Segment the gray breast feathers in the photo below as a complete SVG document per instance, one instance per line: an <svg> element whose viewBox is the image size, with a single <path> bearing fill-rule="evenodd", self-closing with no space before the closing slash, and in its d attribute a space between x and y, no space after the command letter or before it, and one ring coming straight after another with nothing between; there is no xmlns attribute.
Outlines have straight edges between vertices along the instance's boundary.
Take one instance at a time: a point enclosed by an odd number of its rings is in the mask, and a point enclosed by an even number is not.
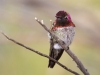
<svg viewBox="0 0 100 75"><path fill-rule="evenodd" d="M53 32L58 38L59 36L59 40L60 39L66 43L66 46L68 46L72 43L74 35L75 35L74 27L70 26L68 27L58 28L54 31Z"/></svg>

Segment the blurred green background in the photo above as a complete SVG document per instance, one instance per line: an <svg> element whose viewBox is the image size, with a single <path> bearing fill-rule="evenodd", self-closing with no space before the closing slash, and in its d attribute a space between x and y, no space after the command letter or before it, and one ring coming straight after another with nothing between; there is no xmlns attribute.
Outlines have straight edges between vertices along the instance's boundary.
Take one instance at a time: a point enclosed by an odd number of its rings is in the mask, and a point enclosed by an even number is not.
<svg viewBox="0 0 100 75"><path fill-rule="evenodd" d="M30 47L35 49L48 55L49 53L49 40L47 36L47 33L34 19L35 16L39 18L39 19L43 19L45 24L48 26L46 27L50 27L50 19L55 20L55 14L60 10L64 10L70 13L72 19L76 26L75 28L76 32L76 34L73 42L71 46L70 47L73 52L74 53L75 53L82 62L86 68L87 68L91 75L100 75L100 0L0 0L0 30L1 30L7 34L9 36L17 41L18 41ZM57 65L52 69L50 69L46 66L48 66L48 59L47 59L36 54L9 41L1 34L0 35L0 75L73 75L59 66ZM60 60L59 61L71 69L78 72L82 75L83 75L77 67L77 66L71 58L64 52L64 53Z"/></svg>

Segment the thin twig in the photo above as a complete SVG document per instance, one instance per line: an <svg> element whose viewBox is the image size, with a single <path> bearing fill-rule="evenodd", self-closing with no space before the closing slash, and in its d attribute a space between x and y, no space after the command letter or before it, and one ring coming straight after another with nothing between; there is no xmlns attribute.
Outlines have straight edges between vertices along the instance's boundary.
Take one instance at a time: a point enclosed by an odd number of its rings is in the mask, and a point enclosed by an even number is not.
<svg viewBox="0 0 100 75"><path fill-rule="evenodd" d="M64 44L62 40L61 40L48 29L44 23L40 21L35 17L35 19L46 31L50 33L50 34L61 46L68 54L75 62L80 70L82 71L84 75L90 75L88 71L87 72L87 68L86 70L82 63L74 53L72 53L72 51L70 49L66 48L65 42Z"/></svg>
<svg viewBox="0 0 100 75"><path fill-rule="evenodd" d="M6 34L1 31L0 31L7 39L13 42L18 45L19 45L31 51L37 53L35 54L39 54L39 55L47 58L53 61L66 70L74 74L75 75L81 75L76 72L68 68L59 62L52 58L47 55L35 50L20 43L11 38L9 38Z"/></svg>

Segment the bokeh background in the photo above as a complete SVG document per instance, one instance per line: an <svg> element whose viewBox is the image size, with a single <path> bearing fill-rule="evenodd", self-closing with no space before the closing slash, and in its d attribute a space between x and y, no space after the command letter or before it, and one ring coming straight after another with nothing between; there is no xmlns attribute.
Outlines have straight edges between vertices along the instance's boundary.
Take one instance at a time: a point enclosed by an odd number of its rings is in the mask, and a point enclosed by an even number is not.
<svg viewBox="0 0 100 75"><path fill-rule="evenodd" d="M35 16L39 18L39 19L43 19L45 24L49 28L51 24L50 23L49 19L55 20L55 14L60 10L64 10L70 13L72 19L76 26L75 28L76 32L76 34L73 42L71 46L70 47L73 52L74 53L75 53L82 62L86 68L87 68L91 75L100 75L100 0L0 0L0 30L1 30L7 34L9 36L19 42L30 47L48 55L49 53L49 40L47 36L47 33L34 19ZM48 59L40 56L15 44L8 40L1 34L0 35L0 75L73 75L59 66L60 65L56 65L53 69L50 69L46 66L48 66ZM59 61L71 69L78 72L82 75L83 75L77 67L77 66L71 58L64 52L64 53L60 60Z"/></svg>

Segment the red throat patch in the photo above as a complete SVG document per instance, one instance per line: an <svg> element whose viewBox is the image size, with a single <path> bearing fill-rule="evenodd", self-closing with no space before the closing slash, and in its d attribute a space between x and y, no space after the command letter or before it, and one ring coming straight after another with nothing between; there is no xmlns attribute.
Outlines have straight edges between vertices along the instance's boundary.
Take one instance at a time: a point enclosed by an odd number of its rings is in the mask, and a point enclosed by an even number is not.
<svg viewBox="0 0 100 75"><path fill-rule="evenodd" d="M60 26L56 25L56 20L54 23L54 28L53 26L51 30L56 30L57 28L61 28L71 26L75 27L75 24L73 22L69 22L71 23L64 25L66 26Z"/></svg>

